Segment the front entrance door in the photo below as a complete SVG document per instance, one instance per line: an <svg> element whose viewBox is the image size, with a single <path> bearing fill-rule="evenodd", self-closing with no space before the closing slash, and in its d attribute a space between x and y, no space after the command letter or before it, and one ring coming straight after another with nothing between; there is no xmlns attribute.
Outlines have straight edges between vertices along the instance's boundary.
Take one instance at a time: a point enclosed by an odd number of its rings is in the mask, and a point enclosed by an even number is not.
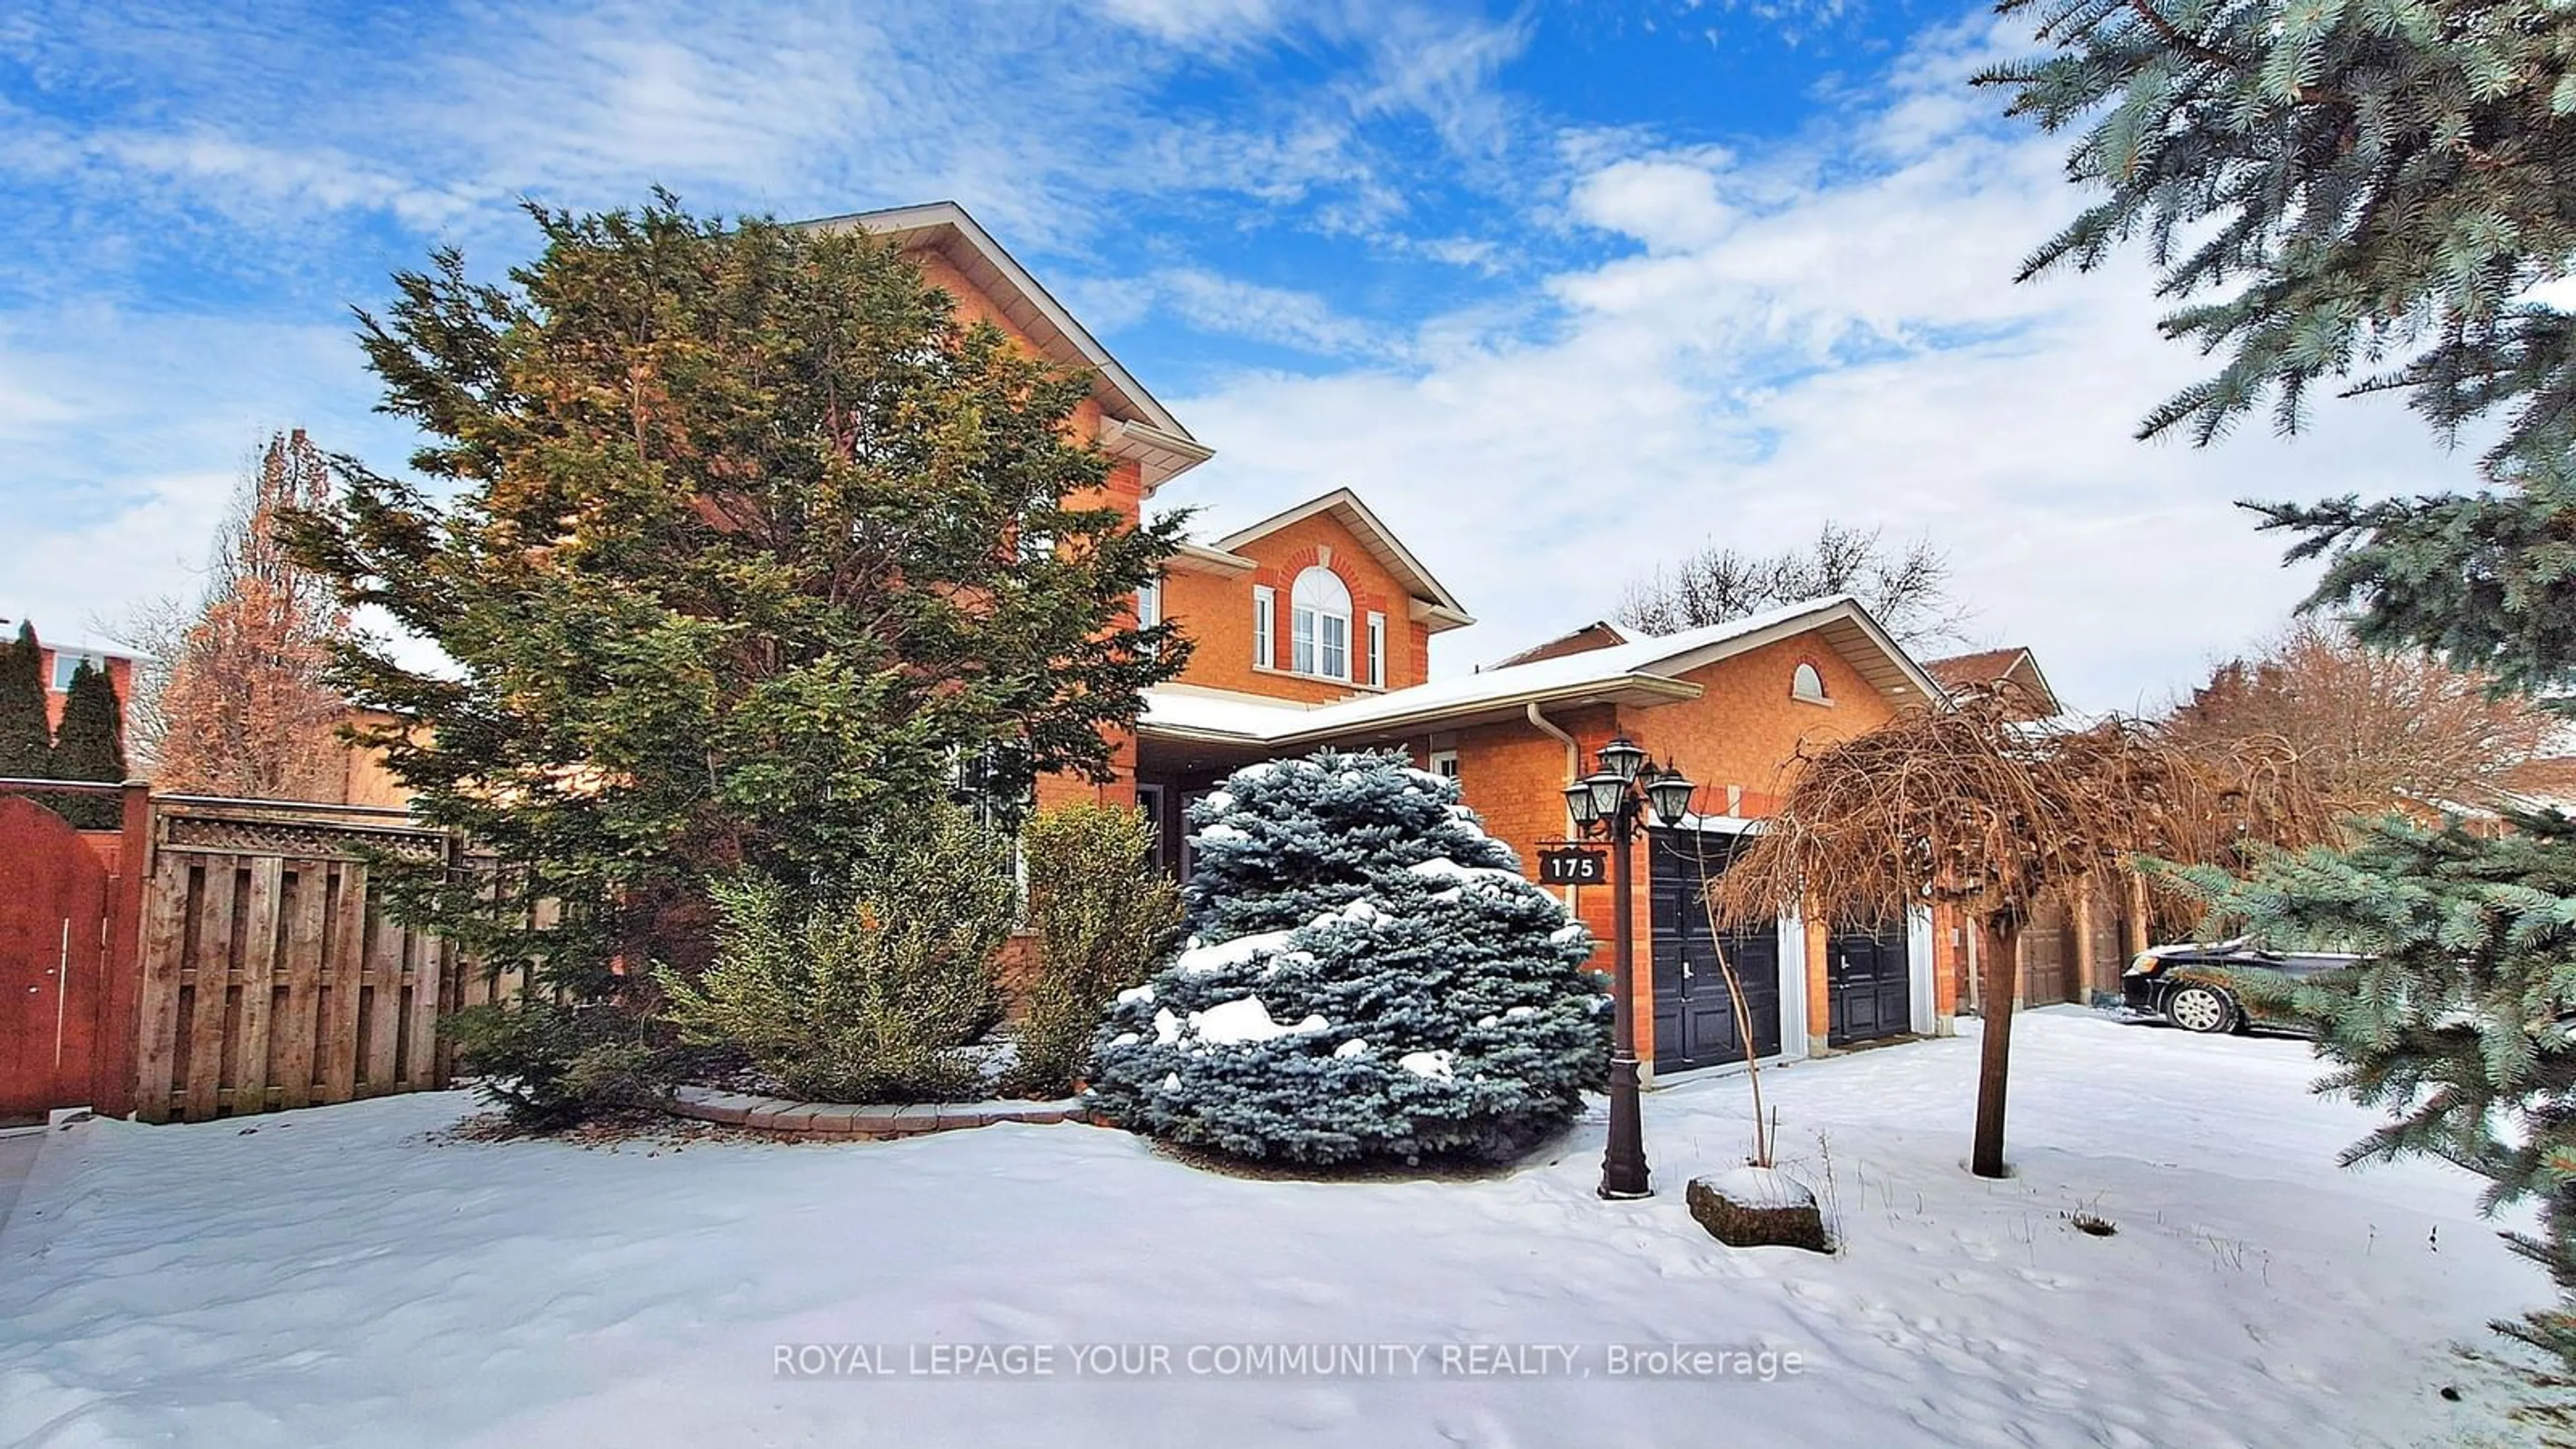
<svg viewBox="0 0 2576 1449"><path fill-rule="evenodd" d="M105 953L103 929L108 899L106 866L76 831L57 814L23 797L0 797L0 1124L42 1119L48 1109L91 1102L92 1059Z"/></svg>
<svg viewBox="0 0 2576 1449"><path fill-rule="evenodd" d="M1900 924L1874 931L1840 930L1828 941L1829 1045L1845 1045L1900 1035L1912 1030L1908 932Z"/></svg>
<svg viewBox="0 0 2576 1449"><path fill-rule="evenodd" d="M1742 984L1757 1056L1778 1055L1782 1039L1778 935L1776 929L1713 933L1701 899L1706 880L1721 872L1742 838L1734 835L1656 829L1649 833L1652 957L1654 989L1654 1066L1661 1072L1740 1061L1747 1058L1719 954Z"/></svg>

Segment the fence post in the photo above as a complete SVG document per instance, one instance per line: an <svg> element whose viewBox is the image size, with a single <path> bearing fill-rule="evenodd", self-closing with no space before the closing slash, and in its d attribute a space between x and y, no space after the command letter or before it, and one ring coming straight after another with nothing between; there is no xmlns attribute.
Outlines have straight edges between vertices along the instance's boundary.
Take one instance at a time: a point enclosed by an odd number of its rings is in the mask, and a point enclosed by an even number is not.
<svg viewBox="0 0 2576 1449"><path fill-rule="evenodd" d="M100 991L97 998L90 1097L101 1115L124 1117L134 1114L138 1089L141 979L142 975L141 928L143 902L153 864L151 849L152 812L149 781L128 779L119 786L120 834L117 871L112 883L104 929Z"/></svg>

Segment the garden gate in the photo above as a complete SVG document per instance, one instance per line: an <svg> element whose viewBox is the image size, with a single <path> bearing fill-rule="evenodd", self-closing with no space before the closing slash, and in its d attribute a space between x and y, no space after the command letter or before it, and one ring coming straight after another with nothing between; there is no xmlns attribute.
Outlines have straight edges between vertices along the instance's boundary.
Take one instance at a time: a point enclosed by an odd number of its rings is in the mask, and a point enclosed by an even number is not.
<svg viewBox="0 0 2576 1449"><path fill-rule="evenodd" d="M41 1120L51 1108L108 1103L119 1107L130 1098L130 1080L123 1071L132 1040L124 1025L134 1000L130 979L115 969L121 947L130 943L131 896L124 887L132 866L122 836L116 831L80 831L24 790L51 799L74 795L125 798L128 817L141 810L141 787L58 785L30 781L1 783L0 828L0 1124Z"/></svg>

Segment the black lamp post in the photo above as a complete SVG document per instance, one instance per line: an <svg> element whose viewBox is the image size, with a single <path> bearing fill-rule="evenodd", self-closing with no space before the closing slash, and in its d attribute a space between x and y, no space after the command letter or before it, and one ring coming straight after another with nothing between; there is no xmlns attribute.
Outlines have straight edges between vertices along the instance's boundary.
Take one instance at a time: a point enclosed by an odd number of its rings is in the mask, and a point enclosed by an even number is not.
<svg viewBox="0 0 2576 1449"><path fill-rule="evenodd" d="M1648 753L1622 735L1597 752L1597 772L1568 786L1565 791L1573 821L1583 836L1611 842L1614 928L1614 1036L1609 1083L1610 1123L1599 1195L1609 1199L1633 1199L1652 1195L1642 1141L1633 974L1634 939L1631 850L1640 818L1650 809L1655 824L1679 825L1687 815L1695 784L1670 767L1647 769Z"/></svg>

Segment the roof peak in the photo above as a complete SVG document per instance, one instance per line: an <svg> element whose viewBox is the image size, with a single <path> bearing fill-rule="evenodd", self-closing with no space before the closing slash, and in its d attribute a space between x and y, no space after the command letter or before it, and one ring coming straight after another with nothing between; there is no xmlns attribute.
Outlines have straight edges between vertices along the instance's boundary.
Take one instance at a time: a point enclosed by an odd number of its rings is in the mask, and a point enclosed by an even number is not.
<svg viewBox="0 0 2576 1449"><path fill-rule="evenodd" d="M799 228L823 231L859 231L891 240L902 250L940 250L969 281L990 295L1006 317L1038 349L1055 360L1088 368L1094 375L1094 394L1112 420L1151 431L1143 441L1170 456L1148 462L1157 472L1146 491L1211 455L1188 431L963 205L951 199L855 212L792 223Z"/></svg>

